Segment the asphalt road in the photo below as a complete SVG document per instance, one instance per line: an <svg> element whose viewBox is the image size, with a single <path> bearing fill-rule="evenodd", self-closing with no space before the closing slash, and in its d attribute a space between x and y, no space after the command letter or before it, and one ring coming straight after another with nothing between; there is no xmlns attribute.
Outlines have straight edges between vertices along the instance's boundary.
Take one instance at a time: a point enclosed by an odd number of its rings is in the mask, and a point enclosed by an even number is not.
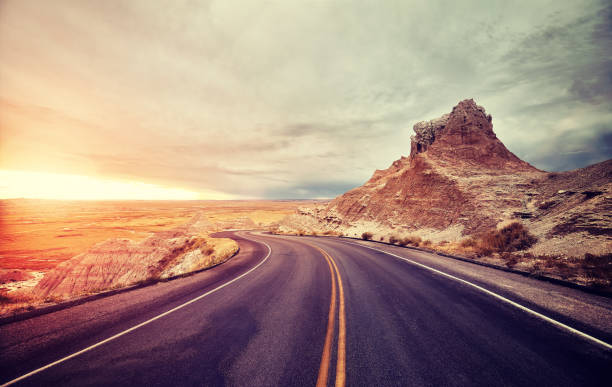
<svg viewBox="0 0 612 387"><path fill-rule="evenodd" d="M128 292L26 320L0 326L0 383L7 382L61 359L67 359L18 381L16 385L68 385L171 385L304 386L321 385L378 386L394 385L411 386L477 385L490 386L584 386L609 385L612 380L612 350L465 283L340 238L280 237L225 233L238 240L242 251L227 263L193 276Z"/></svg>

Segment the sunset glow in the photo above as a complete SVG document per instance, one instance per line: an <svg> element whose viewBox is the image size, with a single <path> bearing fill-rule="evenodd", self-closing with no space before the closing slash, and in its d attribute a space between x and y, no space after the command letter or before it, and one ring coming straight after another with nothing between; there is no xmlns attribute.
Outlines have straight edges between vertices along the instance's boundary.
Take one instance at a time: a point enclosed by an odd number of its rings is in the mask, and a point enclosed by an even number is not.
<svg viewBox="0 0 612 387"><path fill-rule="evenodd" d="M116 181L85 176L40 172L0 170L0 199L19 198L43 199L78 200L185 200L208 199L228 199L227 195L215 193L202 193L179 188L172 188L140 182L130 181Z"/></svg>

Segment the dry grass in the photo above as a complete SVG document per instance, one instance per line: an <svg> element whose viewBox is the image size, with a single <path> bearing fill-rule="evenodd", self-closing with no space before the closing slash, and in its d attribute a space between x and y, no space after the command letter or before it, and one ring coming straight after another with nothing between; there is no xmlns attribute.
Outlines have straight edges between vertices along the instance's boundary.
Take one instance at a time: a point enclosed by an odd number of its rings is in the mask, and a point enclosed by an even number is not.
<svg viewBox="0 0 612 387"><path fill-rule="evenodd" d="M422 238L418 236L407 236L403 238L397 243L401 246L405 246L410 245L410 246L419 247L422 241Z"/></svg>
<svg viewBox="0 0 612 387"><path fill-rule="evenodd" d="M586 253L581 263L581 268L584 272L586 278L595 286L608 287L612 285L612 253L600 255L595 255Z"/></svg>
<svg viewBox="0 0 612 387"><path fill-rule="evenodd" d="M537 242L537 238L530 233L520 222L514 222L498 230L492 230L478 236L471 236L462 240L456 245L450 248L451 252L468 253L474 253L478 256L490 256L494 254L512 253L513 252L525 250L532 246Z"/></svg>
<svg viewBox="0 0 612 387"><path fill-rule="evenodd" d="M479 243L479 248L483 254L487 252L490 254L492 252L513 252L527 249L537 242L537 238L530 233L520 222L515 222L506 226L499 230L491 231L481 236Z"/></svg>
<svg viewBox="0 0 612 387"><path fill-rule="evenodd" d="M373 236L373 233L369 232L363 232L361 236L362 239L365 240L371 240Z"/></svg>

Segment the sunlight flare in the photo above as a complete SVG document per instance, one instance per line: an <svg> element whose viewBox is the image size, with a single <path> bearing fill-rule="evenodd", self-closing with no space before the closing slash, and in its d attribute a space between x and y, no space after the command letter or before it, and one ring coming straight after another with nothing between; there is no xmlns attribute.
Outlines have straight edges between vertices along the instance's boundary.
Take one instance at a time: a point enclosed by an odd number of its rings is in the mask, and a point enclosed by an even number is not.
<svg viewBox="0 0 612 387"><path fill-rule="evenodd" d="M76 200L186 200L209 199L228 199L227 195L216 193L204 193L178 188L171 188L158 185L134 181L118 181L79 175L26 171L0 170L0 199L16 198L45 199Z"/></svg>

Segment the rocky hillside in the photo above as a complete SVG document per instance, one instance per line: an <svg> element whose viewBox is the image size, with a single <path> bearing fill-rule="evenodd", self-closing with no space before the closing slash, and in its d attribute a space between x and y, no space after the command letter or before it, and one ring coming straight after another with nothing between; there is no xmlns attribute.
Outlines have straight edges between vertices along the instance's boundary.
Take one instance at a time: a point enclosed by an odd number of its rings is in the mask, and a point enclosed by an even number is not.
<svg viewBox="0 0 612 387"><path fill-rule="evenodd" d="M494 133L491 116L471 99L459 102L451 112L431 121L419 122L414 125L409 157L402 157L385 170L379 170L362 186L347 192L323 206L301 209L280 224L280 231L336 232L351 236L361 236L363 232L371 232L376 239L387 238L392 235L414 235L435 243L455 242L499 228L516 221L523 223L540 241L533 249L539 253L582 255L586 252L601 254L611 251L612 211L611 207L612 160L583 169L561 173L546 173L523 161L507 149Z"/></svg>
<svg viewBox="0 0 612 387"><path fill-rule="evenodd" d="M237 251L238 247L235 241L228 239L210 238L206 232L209 224L198 215L187 224L169 231L158 232L141 242L135 242L128 239L112 239L96 244L86 252L64 262L45 275L29 295L35 299L49 299L53 300L64 299L109 289L124 287L146 281L161 279L208 267L224 261Z"/></svg>

